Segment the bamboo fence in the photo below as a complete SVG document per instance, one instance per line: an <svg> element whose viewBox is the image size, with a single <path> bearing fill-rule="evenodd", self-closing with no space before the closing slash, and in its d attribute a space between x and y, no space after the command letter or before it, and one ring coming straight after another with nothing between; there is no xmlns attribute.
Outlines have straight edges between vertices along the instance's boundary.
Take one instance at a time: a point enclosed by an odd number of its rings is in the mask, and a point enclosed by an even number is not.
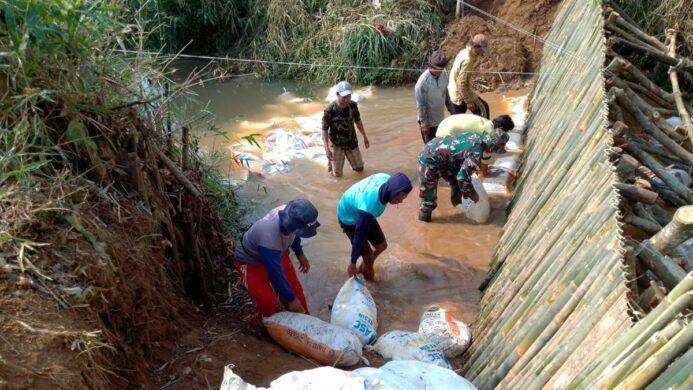
<svg viewBox="0 0 693 390"><path fill-rule="evenodd" d="M526 145L515 195L511 203L508 219L495 253L478 316L473 328L473 342L466 356L464 375L480 389L501 388L527 389L550 388L638 388L656 384L690 383L690 362L682 361L693 337L693 327L680 315L690 307L692 274L677 274L675 286L650 314L634 324L634 312L624 262L626 251L622 227L623 185L611 160L616 151L613 132L608 120L608 107L604 69L606 56L605 31L602 2L593 0L564 0L547 40L559 44L563 51L545 50L530 104Z"/></svg>

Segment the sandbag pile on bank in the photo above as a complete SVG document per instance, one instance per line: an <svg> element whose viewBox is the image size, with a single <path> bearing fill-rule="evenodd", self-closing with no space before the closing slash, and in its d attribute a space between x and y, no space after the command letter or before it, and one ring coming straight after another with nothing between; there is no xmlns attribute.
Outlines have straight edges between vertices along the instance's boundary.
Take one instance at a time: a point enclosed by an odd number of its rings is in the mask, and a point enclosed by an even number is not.
<svg viewBox="0 0 693 390"><path fill-rule="evenodd" d="M329 390L333 389L346 390L409 390L431 389L442 390L474 390L475 388L470 382L450 370L425 363L414 361L392 361L379 368L366 367L350 372L330 367L321 367L309 370L288 372L271 382L269 389L321 389ZM256 387L247 383L239 376L233 372L233 366L229 365L225 367L220 390L261 390L266 388Z"/></svg>

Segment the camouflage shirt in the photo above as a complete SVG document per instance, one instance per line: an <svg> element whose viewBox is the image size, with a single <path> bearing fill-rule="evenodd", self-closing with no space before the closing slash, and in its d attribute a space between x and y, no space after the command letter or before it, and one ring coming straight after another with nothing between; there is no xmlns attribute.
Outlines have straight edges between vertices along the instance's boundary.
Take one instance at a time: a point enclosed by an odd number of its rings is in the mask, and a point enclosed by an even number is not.
<svg viewBox="0 0 693 390"><path fill-rule="evenodd" d="M485 144L489 142L485 133L481 134L475 133L464 133L459 135L451 135L439 138L435 138L425 145L423 150L419 157L419 162L421 166L455 175L462 194L466 199L475 193L471 180L472 175L480 165Z"/></svg>
<svg viewBox="0 0 693 390"><path fill-rule="evenodd" d="M360 121L360 115L357 103L351 101L347 107L341 108L336 101L329 104L324 111L322 121L322 131L329 131L329 139L334 145L344 149L350 150L358 147L358 143L354 123Z"/></svg>

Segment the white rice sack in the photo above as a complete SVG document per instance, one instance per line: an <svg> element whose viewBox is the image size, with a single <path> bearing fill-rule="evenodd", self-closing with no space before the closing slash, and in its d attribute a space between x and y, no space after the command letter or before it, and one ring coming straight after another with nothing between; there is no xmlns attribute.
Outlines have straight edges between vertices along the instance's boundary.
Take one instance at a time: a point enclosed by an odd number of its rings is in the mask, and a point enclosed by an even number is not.
<svg viewBox="0 0 693 390"><path fill-rule="evenodd" d="M484 178L483 186L487 194L505 194L506 190L506 182L510 173L508 171L500 169L493 167L499 173L497 176Z"/></svg>
<svg viewBox="0 0 693 390"><path fill-rule="evenodd" d="M254 386L245 382L242 378L233 372L234 365L231 364L224 367L224 372L222 381L220 386L220 390L262 390Z"/></svg>
<svg viewBox="0 0 693 390"><path fill-rule="evenodd" d="M361 279L357 277L351 277L344 284L339 291L333 303L330 322L333 324L348 330L358 337L363 345L372 343L377 338L377 309L374 301L370 293Z"/></svg>
<svg viewBox="0 0 693 390"><path fill-rule="evenodd" d="M471 339L471 332L468 326L463 322L457 320L446 310L436 306L431 306L422 316L419 325L418 332L428 336L445 354L449 358L455 357L463 353L469 346Z"/></svg>
<svg viewBox="0 0 693 390"><path fill-rule="evenodd" d="M270 389L318 389L361 390L365 389L364 378L351 372L331 367L321 367L302 371L294 371L283 375L271 382Z"/></svg>
<svg viewBox="0 0 693 390"><path fill-rule="evenodd" d="M488 219L490 215L490 205L487 192L477 176L472 176L472 182L473 186L479 197L478 202L474 202L472 199L462 198L460 206L463 214L468 218L477 223L485 223Z"/></svg>
<svg viewBox="0 0 693 390"><path fill-rule="evenodd" d="M326 365L350 366L358 363L362 358L362 345L359 339L351 332L338 326L323 321L315 317L299 313L285 312L277 313L263 320L263 324L272 338L279 344L291 352L310 358Z"/></svg>
<svg viewBox="0 0 693 390"><path fill-rule="evenodd" d="M491 168L495 168L497 170L502 170L506 172L510 172L513 173L517 171L519 162L519 156L516 154L509 154L507 155L503 155L496 158L490 166Z"/></svg>
<svg viewBox="0 0 693 390"><path fill-rule="evenodd" d="M517 152L522 151L524 146L522 141L522 137L521 133L515 131L511 131L507 133L509 138L505 146L505 149L510 152Z"/></svg>
<svg viewBox="0 0 693 390"><path fill-rule="evenodd" d="M353 371L354 374L361 376L365 378L365 388L368 390L417 390L424 389L447 390L475 390L474 385L464 378L458 375L450 369L439 367L431 364L410 360L402 360L400 361L391 361L379 368L364 367Z"/></svg>
<svg viewBox="0 0 693 390"><path fill-rule="evenodd" d="M391 331L382 335L375 343L374 348L377 352L385 358L395 360L417 360L450 369L452 368L447 358L437 345L433 342L425 335L418 333L403 331Z"/></svg>

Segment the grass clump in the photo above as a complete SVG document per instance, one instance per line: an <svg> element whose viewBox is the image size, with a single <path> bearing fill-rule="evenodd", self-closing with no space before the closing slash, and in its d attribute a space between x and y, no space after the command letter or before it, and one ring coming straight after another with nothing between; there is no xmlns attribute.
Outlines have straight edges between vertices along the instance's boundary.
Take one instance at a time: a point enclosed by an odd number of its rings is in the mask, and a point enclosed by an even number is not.
<svg viewBox="0 0 693 390"><path fill-rule="evenodd" d="M144 3L139 0L132 0L136 4L143 4L162 21L164 34L172 38L164 42L150 42L150 48L172 52L184 49L194 53L277 61L318 64L314 67L260 64L251 67L270 77L303 79L329 83L344 79L359 83L395 84L413 80L418 76L417 72L397 72L367 69L353 69L326 65L352 65L370 67L425 68L427 54L437 47L443 32L444 16L454 2L446 0L383 0L378 8L369 0L301 0L286 2L267 0L213 0L206 2L217 6L209 6L205 12L191 5L177 5L177 1L161 0ZM224 18L218 17L218 11L231 6L234 12L224 13Z"/></svg>

